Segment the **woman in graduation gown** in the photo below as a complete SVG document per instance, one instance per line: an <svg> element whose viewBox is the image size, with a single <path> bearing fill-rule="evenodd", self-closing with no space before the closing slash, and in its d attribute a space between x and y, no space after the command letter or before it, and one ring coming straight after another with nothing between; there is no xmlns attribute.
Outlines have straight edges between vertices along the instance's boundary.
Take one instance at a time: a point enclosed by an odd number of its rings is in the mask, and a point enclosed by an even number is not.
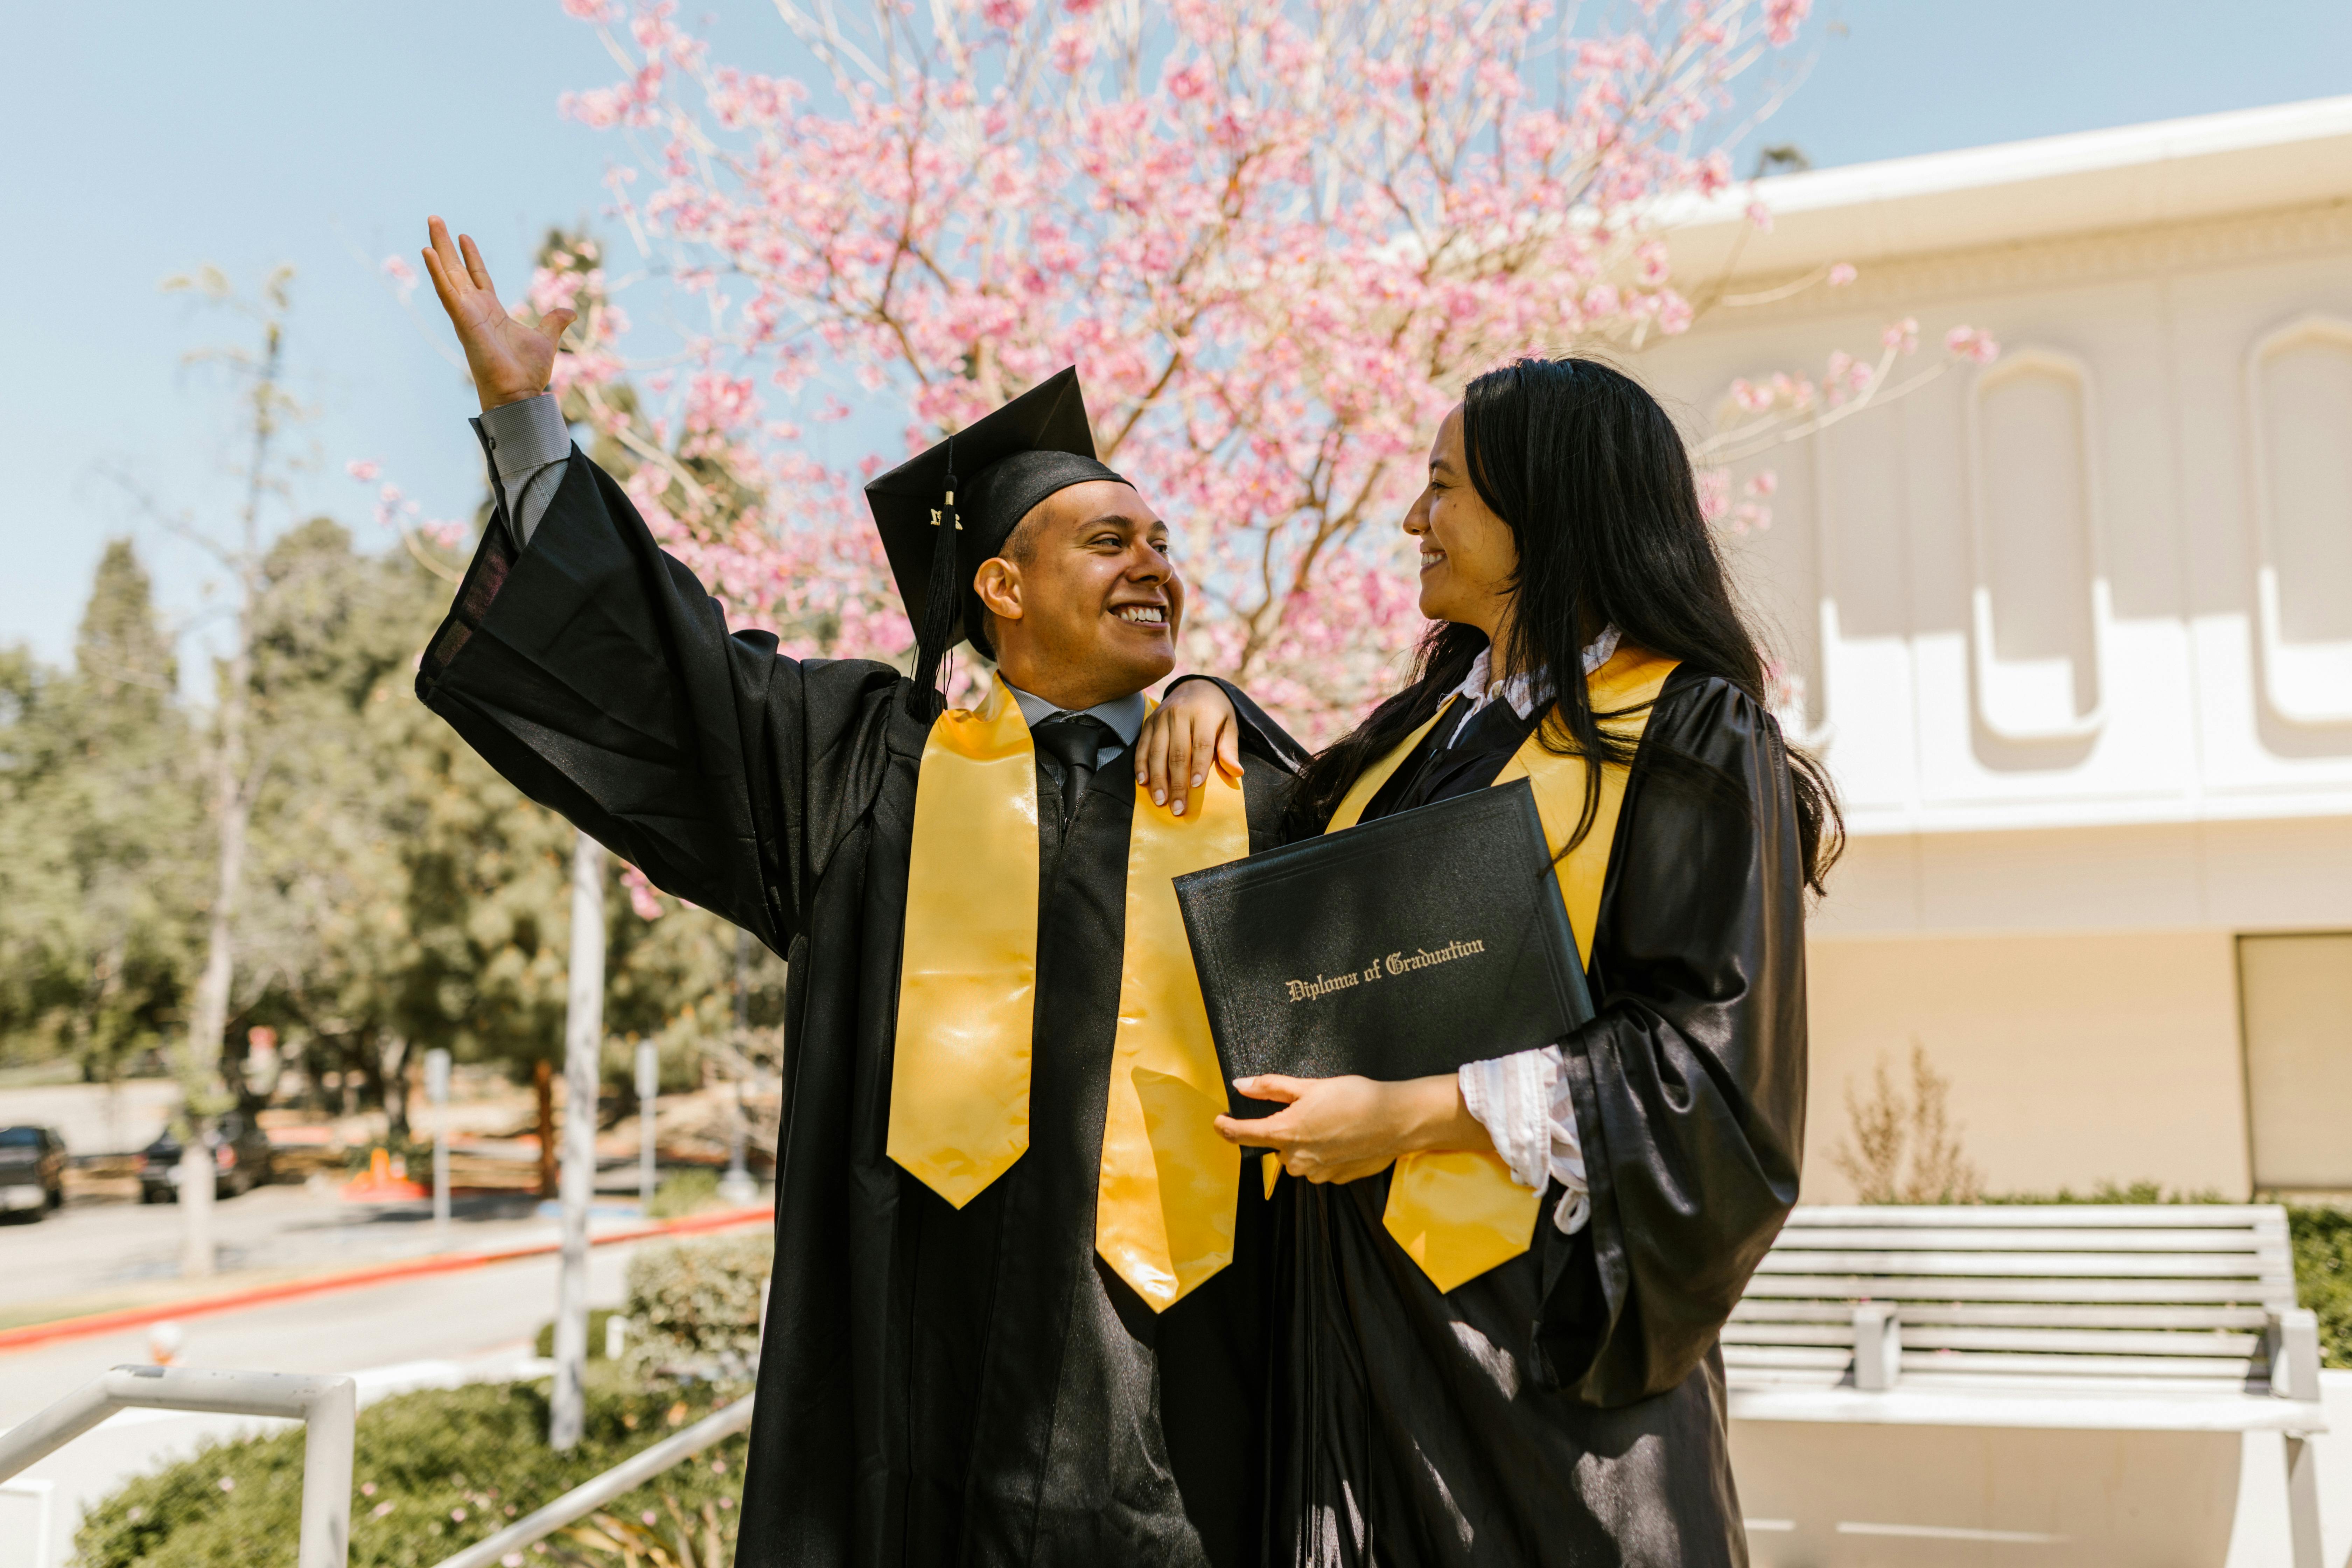
<svg viewBox="0 0 2352 1568"><path fill-rule="evenodd" d="M1291 1103L1265 1121L1221 1123L1236 1141L1275 1148L1291 1178L1279 1184L1289 1327L1275 1395L1272 1562L1397 1567L1744 1563L1746 1545L1727 1457L1725 1384L1717 1335L1797 1195L1805 1088L1804 902L1837 845L1836 808L1815 765L1787 745L1764 700L1762 659L1733 605L1679 437L1663 408L1630 377L1591 361L1528 359L1478 377L1444 424L1406 529L1421 544L1421 607L1434 620L1410 684L1309 765L1293 796L1294 837L1486 788L1508 769L1534 774L1598 1013L1556 1046L1403 1084L1355 1079L1244 1080L1243 1091ZM1208 686L1182 686L1150 729L1215 728L1224 700Z"/></svg>

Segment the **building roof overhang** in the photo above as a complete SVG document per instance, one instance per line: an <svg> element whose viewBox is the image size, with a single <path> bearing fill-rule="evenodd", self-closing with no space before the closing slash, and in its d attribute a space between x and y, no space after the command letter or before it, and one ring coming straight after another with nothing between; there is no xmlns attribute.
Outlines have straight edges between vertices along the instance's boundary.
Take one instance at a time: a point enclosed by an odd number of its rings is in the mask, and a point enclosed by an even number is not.
<svg viewBox="0 0 2352 1568"><path fill-rule="evenodd" d="M1739 185L1718 198L1676 205L1658 216L1670 234L1675 269L1683 278L1788 276L1840 260L1855 263L2078 234L2183 223L2226 215L2352 198L2352 95L1789 174ZM1750 200L1762 202L1773 215L1771 230L1758 232L1744 216Z"/></svg>

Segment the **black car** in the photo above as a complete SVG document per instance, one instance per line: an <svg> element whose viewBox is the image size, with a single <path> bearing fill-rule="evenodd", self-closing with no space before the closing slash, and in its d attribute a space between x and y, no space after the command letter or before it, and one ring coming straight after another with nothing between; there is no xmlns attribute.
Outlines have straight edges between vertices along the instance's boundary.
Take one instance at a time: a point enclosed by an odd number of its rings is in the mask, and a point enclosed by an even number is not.
<svg viewBox="0 0 2352 1568"><path fill-rule="evenodd" d="M37 1220L63 1204L63 1175L67 1163L64 1141L54 1130L44 1127L23 1125L0 1128L0 1214L30 1212Z"/></svg>
<svg viewBox="0 0 2352 1568"><path fill-rule="evenodd" d="M227 1196L245 1193L271 1180L271 1152L267 1133L251 1118L240 1112L230 1112L216 1120L207 1140L215 1153L216 1194ZM140 1172L142 1203L176 1201L183 1145L168 1129L143 1151Z"/></svg>

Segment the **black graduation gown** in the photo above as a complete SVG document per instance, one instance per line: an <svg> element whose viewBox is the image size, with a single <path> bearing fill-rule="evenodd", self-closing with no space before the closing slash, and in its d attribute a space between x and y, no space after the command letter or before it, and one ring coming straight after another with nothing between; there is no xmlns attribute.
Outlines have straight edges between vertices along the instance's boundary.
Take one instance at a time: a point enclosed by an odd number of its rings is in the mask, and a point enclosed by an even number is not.
<svg viewBox="0 0 2352 1568"><path fill-rule="evenodd" d="M527 551L492 525L420 668L418 694L525 795L562 813L670 892L740 923L790 962L774 1264L736 1559L745 1568L875 1568L900 1564L1253 1564L1264 1525L1264 1201L1244 1181L1235 1263L1158 1316L1095 1258L1097 1173L1120 980L1132 774L1123 759L1097 772L1065 836L1058 822L1059 765L1041 753L1041 883L1031 1148L961 1212L895 1166L884 1152L917 771L929 726L906 713L907 680L879 662L790 659L765 632L732 633L692 574L660 551L617 485L576 450ZM1269 842L1296 749L1243 698L1255 725L1245 785L1255 843Z"/></svg>
<svg viewBox="0 0 2352 1568"><path fill-rule="evenodd" d="M1553 1224L1558 1184L1546 1195L1531 1251L1442 1295L1381 1226L1389 1173L1341 1186L1279 1184L1276 1230L1290 1267L1275 1432L1274 1559L1305 1563L1425 1568L1745 1563L1747 1549L1727 1458L1724 1378L1716 1336L1797 1195L1805 1083L1802 889L1793 804L1777 727L1735 686L1682 668L1658 698L1628 781L1588 969L1598 1016L1563 1043L1593 1205L1590 1223L1572 1237ZM1533 727L1495 703L1448 752L1434 731L1368 806L1366 819L1488 786ZM1664 746L1722 770L1737 790L1709 790L1662 773L1655 759Z"/></svg>

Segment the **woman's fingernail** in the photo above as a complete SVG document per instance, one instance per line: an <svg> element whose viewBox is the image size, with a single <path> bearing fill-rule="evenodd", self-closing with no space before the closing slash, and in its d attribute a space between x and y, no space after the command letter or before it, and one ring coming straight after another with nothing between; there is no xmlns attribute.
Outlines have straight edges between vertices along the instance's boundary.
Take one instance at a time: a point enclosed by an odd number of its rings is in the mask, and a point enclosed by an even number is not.
<svg viewBox="0 0 2352 1568"><path fill-rule="evenodd" d="M1205 780L1203 775L1196 773L1192 776L1192 784L1194 788L1199 788L1204 785Z"/></svg>
<svg viewBox="0 0 2352 1568"><path fill-rule="evenodd" d="M1180 816L1185 813L1185 803L1180 799L1171 808L1171 815Z"/></svg>
<svg viewBox="0 0 2352 1568"><path fill-rule="evenodd" d="M1165 792L1159 790L1152 790L1152 798L1155 805L1165 805L1166 801Z"/></svg>

